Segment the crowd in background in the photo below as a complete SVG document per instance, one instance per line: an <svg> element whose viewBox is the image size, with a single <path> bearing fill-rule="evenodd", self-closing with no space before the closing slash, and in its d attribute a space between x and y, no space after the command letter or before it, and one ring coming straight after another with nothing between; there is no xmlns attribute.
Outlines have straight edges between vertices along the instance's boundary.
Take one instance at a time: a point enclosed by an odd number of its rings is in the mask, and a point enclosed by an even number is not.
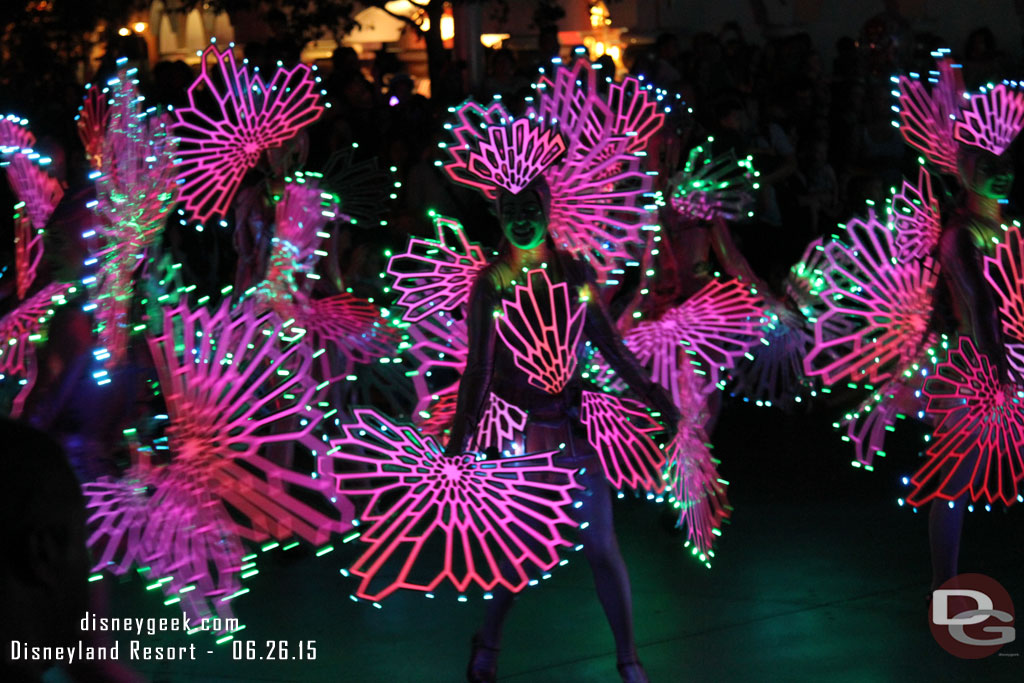
<svg viewBox="0 0 1024 683"><path fill-rule="evenodd" d="M761 176L754 219L733 228L742 250L762 277L776 281L797 259L808 242L871 205L880 205L904 175L914 175L915 158L895 128L891 75L933 69L932 51L948 45L959 62L968 88L1015 73L1017 57L1001 50L987 27L971 31L962 46L950 45L943 37L918 33L902 18L881 13L837 41L831 65L807 32L757 43L744 34L737 23L726 23L715 33L699 31L686 40L673 33L660 34L651 44L630 46L622 57L627 71L680 96L693 115L669 117L685 149L715 135L715 153L734 149L738 156L750 155ZM559 46L556 29L540 30L536 49L525 53L502 49L486 51L486 76L476 92L465 91L465 64L446 62L429 98L419 94L413 78L393 53L382 51L364 60L352 48L340 47L319 71L331 106L308 131L308 169L321 168L333 151L357 145L359 158L376 158L402 185L390 208L389 229L353 232L344 239L350 250L342 264L345 277L353 285L374 280L381 267L383 246L400 246L408 234L429 234L428 208L461 218L472 239L493 244L500 234L487 204L470 191L453 186L435 163L449 110L468 95L485 102L498 93L514 108L528 95L538 69L559 54L564 61L589 56L582 46ZM5 109L30 117L41 151L55 159L54 173L65 176L72 189L85 183L88 170L72 121L84 89L42 54L36 67L8 65L3 74ZM194 70L181 61L146 65L144 44L133 36L110 42L97 79L113 74L115 58L123 56L140 63L141 88L153 105L185 105ZM300 50L284 34L265 43L244 46L245 57L267 74L279 62L295 64ZM615 64L602 56L603 73L614 74ZM230 252L231 236L221 236L220 252ZM0 217L9 231L9 215Z"/></svg>

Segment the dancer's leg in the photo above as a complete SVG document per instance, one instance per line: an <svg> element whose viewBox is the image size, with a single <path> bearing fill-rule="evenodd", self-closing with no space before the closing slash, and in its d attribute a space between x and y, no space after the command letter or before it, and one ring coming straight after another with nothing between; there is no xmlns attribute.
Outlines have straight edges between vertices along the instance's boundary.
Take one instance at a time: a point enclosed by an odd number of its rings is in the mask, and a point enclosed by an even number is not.
<svg viewBox="0 0 1024 683"><path fill-rule="evenodd" d="M584 554L591 567L598 596L607 618L615 640L617 656L621 660L635 660L635 646L633 628L631 591L627 570L618 545L613 522L611 490L602 473L589 471L580 478L590 491L591 495L584 497L582 506L573 512L577 521L587 526L580 531Z"/></svg>
<svg viewBox="0 0 1024 683"><path fill-rule="evenodd" d="M958 498L951 508L948 501L936 498L931 504L929 515L929 536L932 566L932 590L936 589L958 573L958 557L964 517L967 505L967 495Z"/></svg>

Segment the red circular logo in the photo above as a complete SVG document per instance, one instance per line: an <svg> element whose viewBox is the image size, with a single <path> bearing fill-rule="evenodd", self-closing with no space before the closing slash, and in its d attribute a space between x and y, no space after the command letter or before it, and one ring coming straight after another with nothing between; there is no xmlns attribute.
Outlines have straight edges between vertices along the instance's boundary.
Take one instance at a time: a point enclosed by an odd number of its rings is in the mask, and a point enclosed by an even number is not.
<svg viewBox="0 0 1024 683"><path fill-rule="evenodd" d="M1002 585L990 577L980 574L961 574L944 583L941 587L933 592L929 612L929 624L934 637L941 647L954 656L967 659L976 659L990 656L1015 639L1013 604L1009 594Z"/></svg>

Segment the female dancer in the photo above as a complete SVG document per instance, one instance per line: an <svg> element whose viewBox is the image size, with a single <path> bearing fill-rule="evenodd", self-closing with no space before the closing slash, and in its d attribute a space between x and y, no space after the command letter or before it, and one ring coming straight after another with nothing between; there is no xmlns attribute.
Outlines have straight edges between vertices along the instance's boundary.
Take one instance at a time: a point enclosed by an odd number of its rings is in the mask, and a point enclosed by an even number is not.
<svg viewBox="0 0 1024 683"><path fill-rule="evenodd" d="M958 156L959 174L967 196L963 207L954 212L946 224L939 245L940 272L945 281L951 305L951 322L959 336L969 336L979 352L987 357L1003 382L1011 381L1012 376L1008 362L1000 321L997 295L985 280L983 258L994 254L996 245L1003 240L1001 202L1009 195L1014 179L1012 161L1008 153L999 156L983 148L961 144ZM968 494L964 494L951 505L944 499L933 500L929 515L929 530L933 571L932 588L936 589L957 574L959 546ZM965 484L971 468L957 467L958 486Z"/></svg>
<svg viewBox="0 0 1024 683"><path fill-rule="evenodd" d="M617 665L623 681L640 682L648 680L635 650L628 574L615 537L611 509L611 493L596 452L589 444L579 418L583 380L578 371L557 395L531 385L525 372L516 366L512 352L497 340L496 313L501 312L501 302L518 284L531 283L527 271L543 269L552 283L567 283L572 301L586 302L583 336L591 342L636 395L660 413L665 425L676 425L680 416L667 393L644 373L615 330L585 263L556 248L547 228L550 211L550 190L540 175L517 195L502 189L496 201L505 241L500 257L480 272L471 291L468 314L469 352L466 369L460 385L457 411L448 446L449 453L465 452L481 418L489 392L529 413L522 446L525 452L560 450L555 462L568 468L583 470L576 480L587 488L585 502L573 512L581 527L584 554L591 565L599 598L608 619L616 643ZM467 679L476 682L495 680L502 626L516 594L500 588L489 603L482 628L473 637Z"/></svg>

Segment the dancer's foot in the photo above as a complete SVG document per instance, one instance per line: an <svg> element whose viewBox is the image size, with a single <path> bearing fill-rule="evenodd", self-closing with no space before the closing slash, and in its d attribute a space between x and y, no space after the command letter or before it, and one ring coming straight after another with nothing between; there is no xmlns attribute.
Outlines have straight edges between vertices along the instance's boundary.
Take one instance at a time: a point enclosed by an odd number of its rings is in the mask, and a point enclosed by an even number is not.
<svg viewBox="0 0 1024 683"><path fill-rule="evenodd" d="M471 654L466 673L468 683L493 683L497 680L496 676L499 648L485 644L479 634L474 634L471 640Z"/></svg>
<svg viewBox="0 0 1024 683"><path fill-rule="evenodd" d="M620 660L617 664L617 668L623 683L649 683L647 675L641 663L635 657L630 660Z"/></svg>

